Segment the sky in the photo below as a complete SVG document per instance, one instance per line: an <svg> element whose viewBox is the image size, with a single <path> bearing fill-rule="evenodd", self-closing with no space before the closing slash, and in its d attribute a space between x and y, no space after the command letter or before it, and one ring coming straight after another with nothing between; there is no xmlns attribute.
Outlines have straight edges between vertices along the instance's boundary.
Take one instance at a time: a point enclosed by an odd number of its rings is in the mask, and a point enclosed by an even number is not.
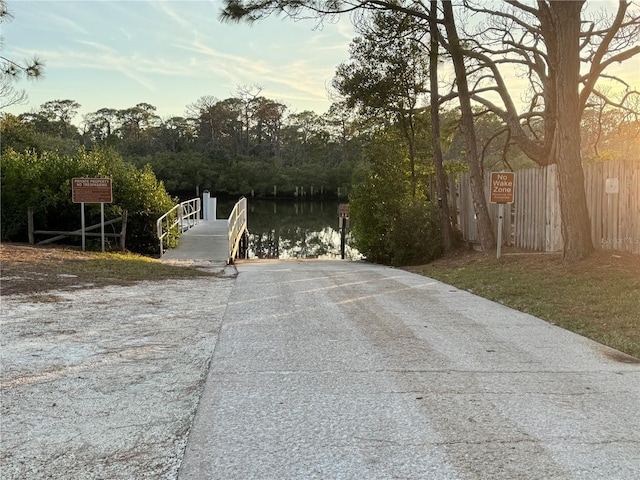
<svg viewBox="0 0 640 480"><path fill-rule="evenodd" d="M143 103L154 105L162 119L185 115L187 106L203 96L213 96L220 100L236 96L239 87L257 85L262 88L261 95L287 105L291 113L310 110L322 115L331 104L327 90L338 65L349 60L349 45L355 34L348 15L333 23L327 22L319 28L316 20L294 21L290 19L274 17L249 25L245 23L223 23L218 19L223 0L6 0L14 19L2 24L3 55L15 60L29 59L35 55L45 62L45 78L38 81L20 81L16 86L27 91L29 103L6 108L2 111L16 114L36 110L46 101L70 99L82 105L73 123L80 123L83 115L103 108L124 109ZM640 90L640 54L634 59L606 72L621 75ZM587 8L615 7L613 0L587 2ZM508 80L511 87L527 84L522 78L513 77Z"/></svg>
<svg viewBox="0 0 640 480"><path fill-rule="evenodd" d="M3 55L14 60L30 59L35 55L45 63L45 78L38 81L21 80L16 87L27 91L29 103L6 108L2 111L16 114L38 109L41 104L51 100L71 99L82 105L76 123L82 115L103 108L125 109L143 102L156 106L160 118L185 115L186 106L208 94L221 100L235 96L239 87L257 85L262 88L261 95L283 103L293 112L310 110L322 115L330 106L327 89L339 64L349 59L348 48L354 33L348 17L318 28L315 20L294 21L275 17L249 25L245 23L222 23L219 19L222 0L199 1L185 0L121 0L117 1L81 0L7 0L13 19L2 24Z"/></svg>

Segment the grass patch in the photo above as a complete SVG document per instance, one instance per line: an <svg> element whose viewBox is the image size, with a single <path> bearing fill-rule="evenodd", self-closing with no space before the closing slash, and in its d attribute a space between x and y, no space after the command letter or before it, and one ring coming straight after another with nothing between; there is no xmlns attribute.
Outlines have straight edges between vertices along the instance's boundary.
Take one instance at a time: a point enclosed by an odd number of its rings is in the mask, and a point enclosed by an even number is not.
<svg viewBox="0 0 640 480"><path fill-rule="evenodd" d="M28 301L32 303L58 303L62 301L61 297L57 295L53 295L44 293L46 294L38 294L32 295L28 297Z"/></svg>
<svg viewBox="0 0 640 480"><path fill-rule="evenodd" d="M64 262L63 269L65 273L88 278L115 280L131 282L146 280L164 280L174 278L184 278L206 276L210 276L210 274L194 268L174 266L162 263L157 260L133 254L105 254L94 253L90 259L71 260Z"/></svg>
<svg viewBox="0 0 640 480"><path fill-rule="evenodd" d="M157 281L171 279L210 276L214 274L193 268L165 264L156 259L130 253L107 253L85 252L70 248L52 247L45 248L14 244L1 244L0 249L0 291L1 295L21 294L32 295L56 289L63 289L96 287L108 285L127 285L142 281Z"/></svg>
<svg viewBox="0 0 640 480"><path fill-rule="evenodd" d="M458 254L412 270L545 320L631 355L640 359L640 260L638 256L607 252L596 252L591 259L573 264L564 264L557 255L525 254L507 255L498 260L494 256L475 253Z"/></svg>

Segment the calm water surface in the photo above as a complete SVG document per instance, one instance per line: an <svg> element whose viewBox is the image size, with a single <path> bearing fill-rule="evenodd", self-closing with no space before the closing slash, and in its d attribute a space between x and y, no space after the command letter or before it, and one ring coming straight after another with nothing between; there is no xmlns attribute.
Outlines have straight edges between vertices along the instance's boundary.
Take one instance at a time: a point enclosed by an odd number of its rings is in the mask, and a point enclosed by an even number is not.
<svg viewBox="0 0 640 480"><path fill-rule="evenodd" d="M311 200L305 201L252 199L248 197L248 228L250 236L249 258L270 259L313 258L340 259L340 235L338 227L338 205L342 202L335 200ZM217 218L228 218L236 201L224 201L218 200ZM347 245L345 249L345 259L359 260L363 258L356 249L349 247L350 239L347 235Z"/></svg>

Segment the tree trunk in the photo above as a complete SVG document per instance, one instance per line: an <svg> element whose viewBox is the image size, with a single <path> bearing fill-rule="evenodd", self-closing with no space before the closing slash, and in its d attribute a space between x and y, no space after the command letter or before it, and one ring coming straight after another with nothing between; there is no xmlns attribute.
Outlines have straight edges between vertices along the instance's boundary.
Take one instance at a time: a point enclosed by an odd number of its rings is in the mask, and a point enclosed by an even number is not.
<svg viewBox="0 0 640 480"><path fill-rule="evenodd" d="M550 2L550 9L557 35L557 58L559 69L557 77L557 93L558 119L556 129L555 156L557 164L564 249L562 258L566 261L575 261L588 257L594 249L591 236L580 150L580 120L579 87L580 50L579 46L580 34L580 12L584 2L555 1Z"/></svg>
<svg viewBox="0 0 640 480"><path fill-rule="evenodd" d="M496 243L486 202L483 177L477 150L477 146L471 101L467 80L466 68L464 64L464 54L460 45L455 23L451 1L443 0L444 22L447 33L449 50L454 66L459 99L461 110L461 129L465 138L469 167L471 190L475 212L478 223L478 233L483 251L489 251L495 249Z"/></svg>
<svg viewBox="0 0 640 480"><path fill-rule="evenodd" d="M443 158L440 140L439 100L438 83L438 55L439 35L437 23L437 0L431 0L430 5L430 15L429 19L430 31L430 104L431 130L433 153L433 158L436 174L436 183L439 200L440 218L444 251L447 252L452 250L454 245L454 238L448 201L447 186L447 181L443 165Z"/></svg>

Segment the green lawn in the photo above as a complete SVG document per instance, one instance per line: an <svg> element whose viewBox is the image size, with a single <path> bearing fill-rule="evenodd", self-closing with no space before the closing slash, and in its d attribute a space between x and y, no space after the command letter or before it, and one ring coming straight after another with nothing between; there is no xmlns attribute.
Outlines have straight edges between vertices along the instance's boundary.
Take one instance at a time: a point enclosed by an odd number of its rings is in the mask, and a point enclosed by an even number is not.
<svg viewBox="0 0 640 480"><path fill-rule="evenodd" d="M558 255L532 254L508 254L499 259L491 255L468 253L454 255L425 266L413 267L412 270L521 311L526 312L619 350L640 359L640 256L600 251L588 260L570 265L564 264Z"/></svg>

